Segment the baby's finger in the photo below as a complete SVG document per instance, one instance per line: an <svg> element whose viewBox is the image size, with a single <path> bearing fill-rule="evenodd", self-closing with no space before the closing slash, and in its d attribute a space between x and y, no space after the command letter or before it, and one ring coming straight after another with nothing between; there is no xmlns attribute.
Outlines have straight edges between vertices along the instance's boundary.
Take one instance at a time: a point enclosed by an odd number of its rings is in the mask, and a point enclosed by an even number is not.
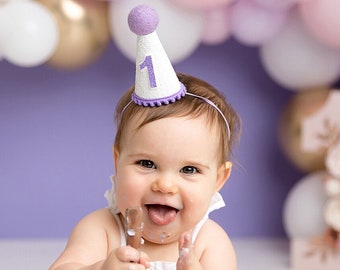
<svg viewBox="0 0 340 270"><path fill-rule="evenodd" d="M186 232L182 234L179 240L179 251L180 253L183 248L191 248L193 246L192 243L192 239L190 233Z"/></svg>
<svg viewBox="0 0 340 270"><path fill-rule="evenodd" d="M121 247L116 250L116 255L119 260L123 262L131 262L138 263L140 260L140 252L137 250L129 246L123 246L125 247Z"/></svg>
<svg viewBox="0 0 340 270"><path fill-rule="evenodd" d="M150 266L150 260L149 256L145 253L144 252L140 252L140 258L139 263L145 266L145 268L149 268Z"/></svg>
<svg viewBox="0 0 340 270"><path fill-rule="evenodd" d="M129 263L137 264L140 266L133 266L133 269L140 269L141 264L144 268L149 268L150 266L150 260L147 254L143 252L137 250L129 246L125 246L117 249L116 254L117 258L122 262ZM128 265L131 266L131 264Z"/></svg>
<svg viewBox="0 0 340 270"><path fill-rule="evenodd" d="M179 257L177 263L177 270L185 270L196 269L200 269L200 264L194 254L194 247L192 243L192 238L190 234L188 233L183 233L179 240Z"/></svg>
<svg viewBox="0 0 340 270"><path fill-rule="evenodd" d="M179 240L179 258L177 262L177 269L187 269L190 265L192 261L192 255L193 257L192 250L191 235L188 233L186 232L182 234Z"/></svg>

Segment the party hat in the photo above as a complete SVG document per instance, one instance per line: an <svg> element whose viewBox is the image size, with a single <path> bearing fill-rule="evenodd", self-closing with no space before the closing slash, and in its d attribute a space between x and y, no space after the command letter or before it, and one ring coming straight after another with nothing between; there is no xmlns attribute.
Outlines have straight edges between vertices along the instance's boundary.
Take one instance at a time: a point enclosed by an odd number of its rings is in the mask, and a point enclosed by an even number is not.
<svg viewBox="0 0 340 270"><path fill-rule="evenodd" d="M128 17L128 23L130 28L137 36L136 70L135 87L134 93L132 95L132 100L139 105L148 106L159 106L163 104L168 104L180 99L186 94L186 88L178 79L171 63L162 45L156 32L159 21L157 12L151 7L144 5L140 5L131 10Z"/></svg>

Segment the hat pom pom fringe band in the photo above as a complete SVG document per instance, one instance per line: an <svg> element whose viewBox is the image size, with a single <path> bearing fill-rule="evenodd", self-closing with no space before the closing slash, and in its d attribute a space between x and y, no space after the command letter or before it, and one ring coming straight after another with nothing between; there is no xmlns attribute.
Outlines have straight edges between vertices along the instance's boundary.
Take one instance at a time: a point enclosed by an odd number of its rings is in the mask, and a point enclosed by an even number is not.
<svg viewBox="0 0 340 270"><path fill-rule="evenodd" d="M185 86L181 83L180 84L180 90L176 93L170 96L166 97L159 98L153 99L146 99L139 97L134 91L131 97L134 102L138 105L147 107L148 106L152 107L164 105L169 105L167 104L173 103L177 100L179 100L185 95L187 91Z"/></svg>

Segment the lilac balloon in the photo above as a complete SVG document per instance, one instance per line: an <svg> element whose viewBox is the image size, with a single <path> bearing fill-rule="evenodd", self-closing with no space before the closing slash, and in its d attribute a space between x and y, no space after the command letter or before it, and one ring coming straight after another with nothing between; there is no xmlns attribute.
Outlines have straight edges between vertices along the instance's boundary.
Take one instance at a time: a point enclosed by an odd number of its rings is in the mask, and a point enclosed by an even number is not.
<svg viewBox="0 0 340 270"><path fill-rule="evenodd" d="M235 0L169 0L170 3L177 5L181 8L187 9L190 10L202 10L204 11L221 7L221 6L229 4L233 2Z"/></svg>
<svg viewBox="0 0 340 270"><path fill-rule="evenodd" d="M230 26L230 13L229 6L225 6L223 7L205 11L205 22L203 30L202 39L202 43L208 45L217 45L222 43L228 39L231 33Z"/></svg>
<svg viewBox="0 0 340 270"><path fill-rule="evenodd" d="M265 9L254 3L250 1L240 0L232 6L231 11L231 29L233 37L241 43L247 45L251 45L255 46L260 45L266 42L276 35L283 26L286 20L287 16L287 11L272 11Z"/></svg>
<svg viewBox="0 0 340 270"><path fill-rule="evenodd" d="M287 10L293 6L299 1L297 0L250 0L262 7L273 11Z"/></svg>

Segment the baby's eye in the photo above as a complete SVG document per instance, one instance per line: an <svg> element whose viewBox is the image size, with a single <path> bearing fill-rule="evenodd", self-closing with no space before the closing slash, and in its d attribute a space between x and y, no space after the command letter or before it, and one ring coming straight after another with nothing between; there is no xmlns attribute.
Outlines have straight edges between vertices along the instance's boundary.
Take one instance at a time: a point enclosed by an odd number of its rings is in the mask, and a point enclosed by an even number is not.
<svg viewBox="0 0 340 270"><path fill-rule="evenodd" d="M191 174L198 173L199 171L196 167L190 166L186 166L182 168L181 171L183 173L187 174Z"/></svg>
<svg viewBox="0 0 340 270"><path fill-rule="evenodd" d="M151 169L155 169L156 167L153 161L149 160L141 160L136 163L143 167Z"/></svg>

